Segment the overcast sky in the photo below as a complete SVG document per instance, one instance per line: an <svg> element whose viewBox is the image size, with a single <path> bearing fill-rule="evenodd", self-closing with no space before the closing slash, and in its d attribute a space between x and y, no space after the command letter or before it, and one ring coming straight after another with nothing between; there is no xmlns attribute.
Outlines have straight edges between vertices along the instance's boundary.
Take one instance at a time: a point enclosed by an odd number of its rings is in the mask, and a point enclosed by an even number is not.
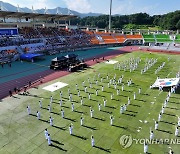
<svg viewBox="0 0 180 154"><path fill-rule="evenodd" d="M54 8L58 6L61 7L66 7L72 10L74 10L83 13L93 12L96 13L103 13L108 14L109 10L109 6L110 0L2 0L2 1L10 3L16 6L17 6L17 4L21 7L27 7L31 8L33 4L34 9L49 8ZM162 14L170 12L177 10L180 10L180 0L113 0L113 8L112 13L115 14L129 14L141 12L145 12L150 14L151 15L158 14Z"/></svg>

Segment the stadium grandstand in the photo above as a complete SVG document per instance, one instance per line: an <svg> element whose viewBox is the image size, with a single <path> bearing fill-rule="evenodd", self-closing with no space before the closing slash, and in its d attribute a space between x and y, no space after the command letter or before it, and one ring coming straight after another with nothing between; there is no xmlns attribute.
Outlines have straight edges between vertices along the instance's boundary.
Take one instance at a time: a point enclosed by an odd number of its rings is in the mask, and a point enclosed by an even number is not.
<svg viewBox="0 0 180 154"><path fill-rule="evenodd" d="M19 59L21 54L30 53L35 53L52 54L57 53L61 51L68 50L76 50L84 48L90 48L108 46L119 46L137 44L135 45L155 46L155 48L166 49L170 49L179 51L180 35L175 33L171 31L164 31L134 30L115 30L109 31L105 29L101 29L89 27L82 27L68 24L60 24L60 21L69 21L77 17L73 15L51 14L44 13L44 14L35 13L13 12L5 11L1 11L0 16L2 22L0 24L0 63L5 63L8 61L14 61Z"/></svg>

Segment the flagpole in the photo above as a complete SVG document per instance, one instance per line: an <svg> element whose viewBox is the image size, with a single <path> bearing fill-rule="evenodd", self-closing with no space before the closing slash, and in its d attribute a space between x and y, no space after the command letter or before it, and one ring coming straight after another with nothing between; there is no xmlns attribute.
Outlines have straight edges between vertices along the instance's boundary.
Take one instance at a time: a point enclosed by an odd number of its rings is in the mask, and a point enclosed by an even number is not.
<svg viewBox="0 0 180 154"><path fill-rule="evenodd" d="M112 7L112 0L110 0L110 8L109 21L109 31L111 31L111 19Z"/></svg>

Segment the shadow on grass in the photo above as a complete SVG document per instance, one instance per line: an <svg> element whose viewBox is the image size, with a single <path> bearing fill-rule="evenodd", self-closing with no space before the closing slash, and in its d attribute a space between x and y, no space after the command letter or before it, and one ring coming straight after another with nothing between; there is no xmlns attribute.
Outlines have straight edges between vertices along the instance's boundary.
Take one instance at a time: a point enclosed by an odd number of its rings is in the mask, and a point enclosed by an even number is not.
<svg viewBox="0 0 180 154"><path fill-rule="evenodd" d="M144 100L136 99L136 101L145 102L147 101Z"/></svg>
<svg viewBox="0 0 180 154"><path fill-rule="evenodd" d="M104 121L106 120L101 118L95 117L91 117L94 119L102 121Z"/></svg>
<svg viewBox="0 0 180 154"><path fill-rule="evenodd" d="M164 132L169 134L173 134L169 131L158 129L158 131Z"/></svg>
<svg viewBox="0 0 180 154"><path fill-rule="evenodd" d="M48 120L38 119L43 122L49 123L49 121Z"/></svg>
<svg viewBox="0 0 180 154"><path fill-rule="evenodd" d="M75 110L73 111L80 114L84 114L85 112Z"/></svg>
<svg viewBox="0 0 180 154"><path fill-rule="evenodd" d="M113 124L112 126L119 128L126 129L128 128L122 126L116 125Z"/></svg>
<svg viewBox="0 0 180 154"><path fill-rule="evenodd" d="M53 112L51 110L51 113L58 115L61 115L59 113Z"/></svg>
<svg viewBox="0 0 180 154"><path fill-rule="evenodd" d="M167 113L164 113L164 115L172 116L176 117L176 115Z"/></svg>
<svg viewBox="0 0 180 154"><path fill-rule="evenodd" d="M132 114L125 113L121 113L128 116L136 117L136 115Z"/></svg>
<svg viewBox="0 0 180 154"><path fill-rule="evenodd" d="M88 128L93 130L97 130L96 127L91 127L86 125L82 125L82 127Z"/></svg>
<svg viewBox="0 0 180 154"><path fill-rule="evenodd" d="M83 106L90 107L92 106L84 104L83 105Z"/></svg>
<svg viewBox="0 0 180 154"><path fill-rule="evenodd" d="M69 118L65 117L64 118L65 119L73 122L77 122L75 121L77 120Z"/></svg>
<svg viewBox="0 0 180 154"><path fill-rule="evenodd" d="M63 105L60 107L67 108L71 108Z"/></svg>
<svg viewBox="0 0 180 154"><path fill-rule="evenodd" d="M160 122L172 125L175 125L175 123L171 122L164 121L160 121Z"/></svg>
<svg viewBox="0 0 180 154"><path fill-rule="evenodd" d="M129 104L130 106L141 107L140 105L134 104Z"/></svg>
<svg viewBox="0 0 180 154"><path fill-rule="evenodd" d="M42 107L42 109L47 110L49 109Z"/></svg>
<svg viewBox="0 0 180 154"><path fill-rule="evenodd" d="M59 142L59 141L54 140L50 140L53 142L60 145L64 145L64 144Z"/></svg>
<svg viewBox="0 0 180 154"><path fill-rule="evenodd" d="M139 113L134 111L128 110L126 110L127 112L136 113L134 114Z"/></svg>
<svg viewBox="0 0 180 154"><path fill-rule="evenodd" d="M175 110L179 110L179 109L171 107L165 107L167 108Z"/></svg>
<svg viewBox="0 0 180 154"><path fill-rule="evenodd" d="M116 107L112 106L107 106L106 104L107 109L108 108L116 109Z"/></svg>
<svg viewBox="0 0 180 154"><path fill-rule="evenodd" d="M108 113L108 114L112 114L113 113L108 111L102 110L101 111L101 112Z"/></svg>
<svg viewBox="0 0 180 154"><path fill-rule="evenodd" d="M71 135L78 138L79 138L83 140L87 140L87 138L86 137L73 134Z"/></svg>
<svg viewBox="0 0 180 154"><path fill-rule="evenodd" d="M110 93L111 94L113 92L106 91L104 90L105 93Z"/></svg>
<svg viewBox="0 0 180 154"><path fill-rule="evenodd" d="M50 146L58 149L62 151L66 152L68 151L56 145L52 144Z"/></svg>
<svg viewBox="0 0 180 154"><path fill-rule="evenodd" d="M174 102L169 101L169 103L174 104L180 104L180 103Z"/></svg>
<svg viewBox="0 0 180 154"><path fill-rule="evenodd" d="M62 130L66 131L64 130L66 130L65 127L61 127L54 125L52 127Z"/></svg>
<svg viewBox="0 0 180 154"><path fill-rule="evenodd" d="M149 94L145 93L141 95L150 96Z"/></svg>
<svg viewBox="0 0 180 154"><path fill-rule="evenodd" d="M93 147L106 152L108 153L112 153L110 151L110 149L106 149L102 147L99 146L95 146Z"/></svg>

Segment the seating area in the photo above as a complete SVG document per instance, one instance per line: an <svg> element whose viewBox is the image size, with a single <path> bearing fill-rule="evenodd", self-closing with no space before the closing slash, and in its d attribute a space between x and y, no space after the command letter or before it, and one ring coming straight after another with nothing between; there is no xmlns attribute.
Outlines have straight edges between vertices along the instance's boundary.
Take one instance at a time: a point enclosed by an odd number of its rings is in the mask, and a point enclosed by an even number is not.
<svg viewBox="0 0 180 154"><path fill-rule="evenodd" d="M105 44L111 44L118 43L112 35L101 35L102 38Z"/></svg>
<svg viewBox="0 0 180 154"><path fill-rule="evenodd" d="M124 43L124 42L126 39L124 35L114 35L114 36L118 42L119 43Z"/></svg>
<svg viewBox="0 0 180 154"><path fill-rule="evenodd" d="M1 50L0 53L0 63L5 63L12 60L10 59L12 58L19 53L15 50L10 49L8 50Z"/></svg>
<svg viewBox="0 0 180 154"><path fill-rule="evenodd" d="M126 38L129 39L142 39L142 35L136 34L134 35L126 35Z"/></svg>
<svg viewBox="0 0 180 154"><path fill-rule="evenodd" d="M176 35L175 41L176 43L180 43L180 35Z"/></svg>
<svg viewBox="0 0 180 154"><path fill-rule="evenodd" d="M152 43L155 42L155 39L153 34L143 34L144 42L148 43Z"/></svg>
<svg viewBox="0 0 180 154"><path fill-rule="evenodd" d="M172 42L172 40L170 40L170 36L169 35L161 34L158 34L154 35L157 41L157 43L163 43L168 42Z"/></svg>

